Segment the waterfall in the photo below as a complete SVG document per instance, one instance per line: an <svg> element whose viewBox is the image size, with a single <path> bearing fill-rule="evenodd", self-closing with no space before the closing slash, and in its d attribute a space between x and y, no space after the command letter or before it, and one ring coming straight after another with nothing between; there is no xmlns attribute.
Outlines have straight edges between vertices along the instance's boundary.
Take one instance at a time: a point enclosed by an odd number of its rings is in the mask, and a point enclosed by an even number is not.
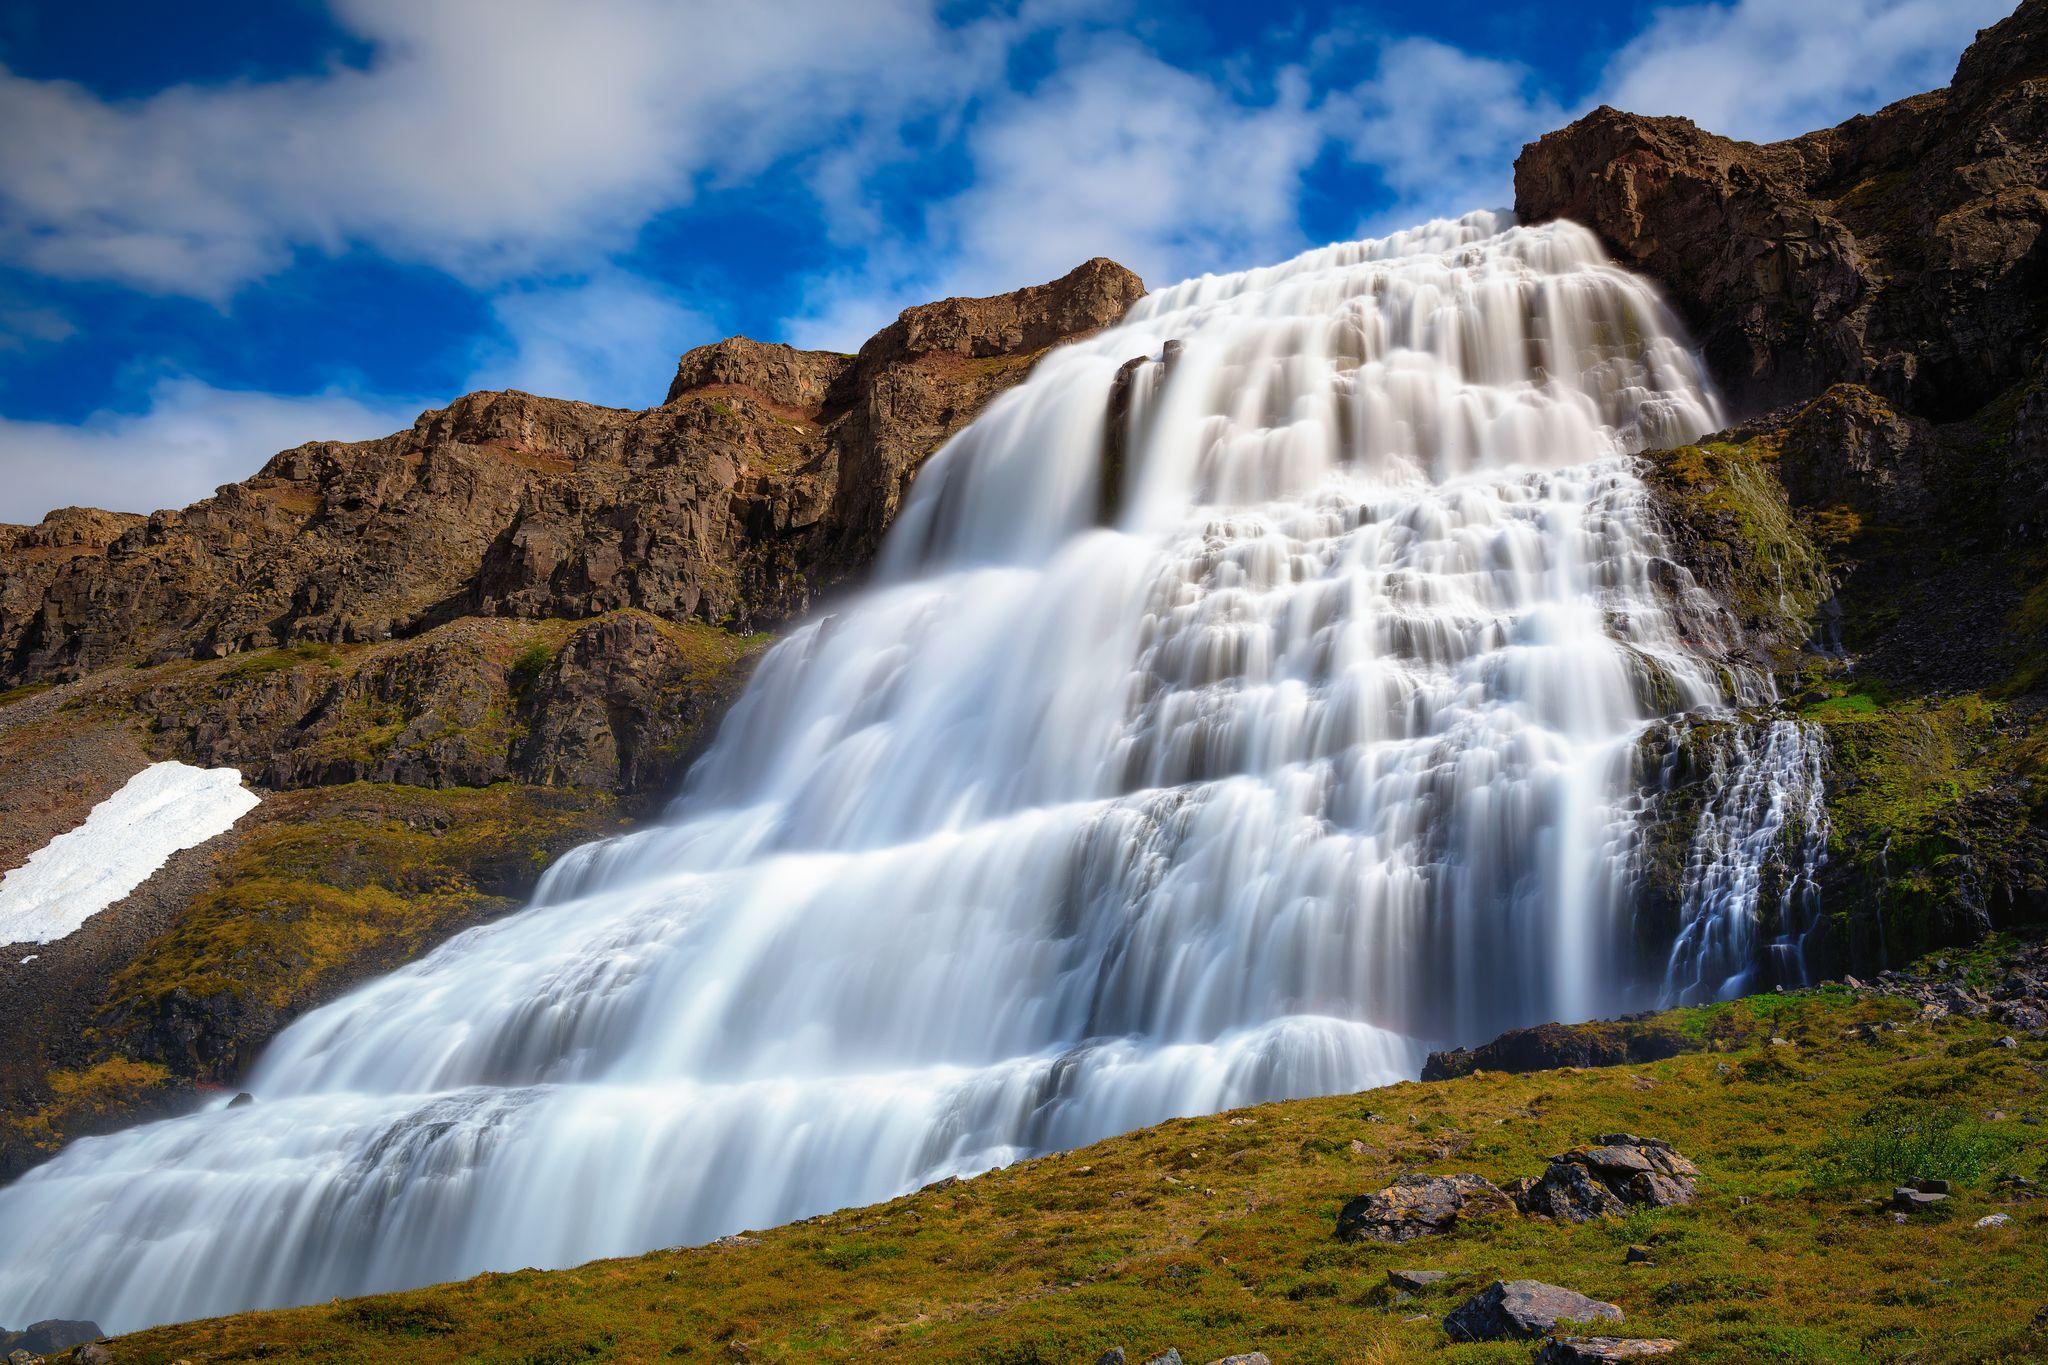
<svg viewBox="0 0 2048 1365"><path fill-rule="evenodd" d="M1050 354L921 472L868 593L778 642L664 822L564 857L524 912L476 929L290 1026L245 1082L258 1101L80 1141L0 1194L0 1321L89 1316L112 1328L395 1288L495 1269L560 1266L782 1222L1181 1115L1412 1078L1428 1048L1617 1009L1660 984L1630 979L1638 737L1655 717L1728 705L1715 669L1687 649L1658 585L1670 566L1631 453L1712 430L1719 416L1696 363L1656 295L1566 222L1530 228L1487 213L1152 293L1121 324Z"/></svg>
<svg viewBox="0 0 2048 1365"><path fill-rule="evenodd" d="M1830 824L1824 797L1825 741L1816 727L1789 718L1727 728L1716 740L1707 787L1712 795L1696 826L1684 871L1679 933L1672 947L1663 995L1666 1000L1690 1002L1733 998L1770 985L1809 983L1805 949L1819 913L1819 873L1825 861ZM1776 929L1768 943L1759 943L1760 932Z"/></svg>

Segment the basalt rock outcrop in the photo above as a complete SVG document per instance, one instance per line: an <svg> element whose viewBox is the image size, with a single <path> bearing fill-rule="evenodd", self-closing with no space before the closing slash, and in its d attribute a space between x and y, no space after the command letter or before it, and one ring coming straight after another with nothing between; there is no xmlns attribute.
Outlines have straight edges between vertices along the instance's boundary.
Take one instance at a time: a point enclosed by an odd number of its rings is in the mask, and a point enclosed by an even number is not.
<svg viewBox="0 0 2048 1365"><path fill-rule="evenodd" d="M257 475L194 505L123 525L77 527L74 512L7 534L16 543L79 536L58 564L10 550L0 561L0 685L73 678L110 665L218 657L297 643L350 644L414 635L458 617L582 618L624 608L752 630L782 621L865 567L920 463L1053 343L1116 321L1143 289L1130 271L1098 259L1049 284L990 299L959 299L910 309L852 357L732 340L684 356L666 402L642 413L514 392L474 393L387 438L357 443L316 442L276 455Z"/></svg>
<svg viewBox="0 0 2048 1365"><path fill-rule="evenodd" d="M2048 314L2041 234L2048 216L2048 5L2029 0L1967 49L1949 86L1787 141L1760 146L1717 136L1682 118L1646 117L1604 107L1525 148L1515 167L1516 209L1525 222L1568 216L1595 229L1623 261L1660 279L1692 326L1717 377L1739 409L1751 414L1810 397L1837 382L1859 383L1917 412L1944 419L1967 415L2028 374Z"/></svg>

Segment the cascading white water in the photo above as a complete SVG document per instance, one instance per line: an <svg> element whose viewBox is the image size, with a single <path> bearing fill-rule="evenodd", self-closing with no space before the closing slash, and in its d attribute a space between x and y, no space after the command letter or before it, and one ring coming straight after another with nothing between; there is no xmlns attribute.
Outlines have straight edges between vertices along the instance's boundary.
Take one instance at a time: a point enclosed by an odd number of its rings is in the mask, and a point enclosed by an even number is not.
<svg viewBox="0 0 2048 1365"><path fill-rule="evenodd" d="M1716 751L1708 784L1711 796L1694 832L1683 878L1680 932L1672 946L1663 997L1686 1002L1733 998L1775 982L1803 985L1809 978L1805 960L1806 940L1817 917L1820 869L1825 862L1830 823L1825 800L1825 741L1816 727L1789 718L1731 727ZM1759 942L1760 932L1775 930L1769 942Z"/></svg>
<svg viewBox="0 0 2048 1365"><path fill-rule="evenodd" d="M493 1268L560 1265L771 1224L1178 1115L1412 1077L1427 1047L1628 1004L1627 928L1638 736L1655 713L1724 704L1714 672L1683 646L1652 574L1663 550L1629 451L1689 438L1717 424L1701 375L1655 296L1569 223L1527 229L1478 215L1153 293L1120 325L1055 353L932 461L915 486L872 592L776 645L666 824L575 852L549 873L536 904L300 1020L274 1043L247 1084L259 1101L78 1143L0 1195L0 1320L91 1315L109 1328L410 1285ZM1134 356L1121 487L1104 497L1105 416L1121 364Z"/></svg>

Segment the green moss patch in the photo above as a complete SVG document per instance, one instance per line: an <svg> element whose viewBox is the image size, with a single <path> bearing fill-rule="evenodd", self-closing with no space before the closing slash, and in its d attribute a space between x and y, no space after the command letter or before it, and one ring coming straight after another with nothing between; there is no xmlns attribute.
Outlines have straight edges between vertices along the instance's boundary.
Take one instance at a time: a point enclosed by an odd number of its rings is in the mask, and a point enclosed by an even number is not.
<svg viewBox="0 0 2048 1365"><path fill-rule="evenodd" d="M350 784L272 796L262 810L262 820L224 865L210 888L112 980L103 1017L109 1037L148 1036L167 1018L192 1013L198 1001L231 1032L243 1019L263 1023L258 1042L279 1023L368 976L412 958L462 928L516 907L549 862L570 846L616 831L624 823L614 800L603 794L503 784L487 788L427 789L374 784ZM185 1058L202 1080L229 1080L215 1071L229 1060L245 1060L227 1037L228 1050Z"/></svg>

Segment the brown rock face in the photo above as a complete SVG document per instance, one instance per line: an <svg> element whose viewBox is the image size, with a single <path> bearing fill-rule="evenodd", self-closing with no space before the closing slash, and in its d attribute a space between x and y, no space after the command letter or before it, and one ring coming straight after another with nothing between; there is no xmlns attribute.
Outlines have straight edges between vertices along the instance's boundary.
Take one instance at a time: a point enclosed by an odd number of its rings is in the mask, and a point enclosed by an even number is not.
<svg viewBox="0 0 2048 1365"><path fill-rule="evenodd" d="M2025 374L2046 321L2041 236L2048 208L2048 0L2026 0L2012 16L1977 36L1948 87L1786 142L1758 146L1715 136L1680 118L1643 117L1604 107L1525 148L1516 165L1516 210L1524 222L1568 217L1594 228L1623 261L1661 280L1695 329L1715 374L1740 409L1752 413L1816 394L1837 381L1861 384L1926 416L1941 419L1972 411Z"/></svg>
<svg viewBox="0 0 2048 1365"><path fill-rule="evenodd" d="M750 628L783 620L866 566L918 465L1053 343L1114 321L1143 290L1134 274L1094 260L1059 281L991 299L958 299L909 310L852 357L732 339L685 355L667 403L639 413L513 392L473 394L387 438L354 444L314 443L277 455L257 475L189 508L136 519L68 512L0 539L0 685L74 677L113 664L214 657L302 641L346 644L414 635L464 615L583 618L623 608Z"/></svg>

